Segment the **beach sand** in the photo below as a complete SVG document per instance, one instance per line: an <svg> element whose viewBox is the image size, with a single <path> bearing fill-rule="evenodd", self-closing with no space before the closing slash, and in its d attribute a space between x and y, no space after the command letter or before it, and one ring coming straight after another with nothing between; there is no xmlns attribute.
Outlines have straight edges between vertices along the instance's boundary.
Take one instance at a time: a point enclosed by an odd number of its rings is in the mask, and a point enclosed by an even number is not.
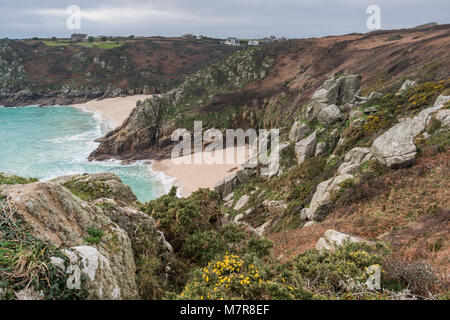
<svg viewBox="0 0 450 320"><path fill-rule="evenodd" d="M246 147L235 147L235 158L232 164L227 164L215 164L177 164L172 161L172 159L167 159L160 161L154 161L151 168L155 171L162 171L167 175L175 178L175 185L180 188L181 197L187 197L200 188L208 188L213 190L215 184L226 176L242 168L242 164L248 159L248 151L245 153ZM244 151L245 155L244 159L238 160L236 155L238 150ZM177 159L187 159L192 157L192 155L179 158ZM211 155L211 153L203 153L207 156Z"/></svg>
<svg viewBox="0 0 450 320"><path fill-rule="evenodd" d="M98 112L103 116L114 123L116 127L120 126L123 122L129 115L136 105L136 102L140 100L142 101L152 96L150 95L135 95L131 96L113 98L109 98L101 100L93 100L80 104L74 105L74 107L83 108L93 111Z"/></svg>
<svg viewBox="0 0 450 320"><path fill-rule="evenodd" d="M224 149L224 164L176 164L170 159L159 161L152 161L152 170L164 172L166 175L175 178L174 183L179 189L181 196L186 197L200 188L208 188L213 190L215 184L226 176L240 169L242 164L248 159L248 147L235 147L235 159L230 163L225 162L225 155L226 149ZM113 122L116 126L120 126L129 115L134 108L138 100L142 101L152 96L150 95L135 95L125 97L111 98L100 100L92 100L82 104L73 105L76 107L82 108L99 113L107 119ZM241 159L237 160L237 150L245 151L245 155ZM193 155L182 157L177 159L185 160L194 156ZM204 152L205 157L214 156L214 153L208 153Z"/></svg>

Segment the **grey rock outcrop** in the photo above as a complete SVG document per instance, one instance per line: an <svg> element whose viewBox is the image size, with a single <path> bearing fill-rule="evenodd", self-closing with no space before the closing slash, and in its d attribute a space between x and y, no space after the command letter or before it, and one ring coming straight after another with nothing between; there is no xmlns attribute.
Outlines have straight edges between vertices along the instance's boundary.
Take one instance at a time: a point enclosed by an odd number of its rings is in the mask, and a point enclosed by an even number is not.
<svg viewBox="0 0 450 320"><path fill-rule="evenodd" d="M433 107L421 111L418 115L411 119L406 119L394 126L375 140L372 145L371 151L375 158L381 163L389 167L394 167L410 165L414 160L417 153L417 149L414 143L415 137L424 132L427 125L435 113L442 108L446 102L450 100L450 96L444 96L440 95L437 99Z"/></svg>
<svg viewBox="0 0 450 320"><path fill-rule="evenodd" d="M405 91L406 90L411 87L413 87L417 85L416 81L411 80L409 79L408 79L404 81L400 89L399 88L399 92Z"/></svg>
<svg viewBox="0 0 450 320"><path fill-rule="evenodd" d="M284 212L287 208L287 206L283 201L271 200L265 200L262 204L262 205L266 211L270 212L273 215L278 215L284 213Z"/></svg>
<svg viewBox="0 0 450 320"><path fill-rule="evenodd" d="M57 247L73 252L81 261L85 260L85 264L89 264L90 276L86 283L89 294L89 299L133 299L138 297L135 275L136 267L130 238L122 228L112 221L97 208L74 196L70 191L58 184L38 182L26 185L13 185L3 188L2 194L8 197L10 203L14 205L21 220L25 222L33 235L42 240L48 241ZM89 249L83 250L73 249L87 246L85 239L89 237L88 228L94 228L102 231L103 235L98 243L91 244ZM74 268L71 275L75 277L78 269ZM93 263L101 259L102 263Z"/></svg>
<svg viewBox="0 0 450 320"><path fill-rule="evenodd" d="M334 251L336 247L341 246L346 243L365 243L373 246L373 242L368 241L361 238L342 233L334 230L326 230L323 237L319 239L316 245L316 250L322 252L323 250L327 250Z"/></svg>
<svg viewBox="0 0 450 320"><path fill-rule="evenodd" d="M375 99L375 98L379 98L383 97L383 94L376 92L371 92L368 98L368 100Z"/></svg>
<svg viewBox="0 0 450 320"><path fill-rule="evenodd" d="M220 194L222 198L225 197L230 194L233 190L239 183L239 181L236 173L233 173L216 183L215 187L214 185L214 190Z"/></svg>
<svg viewBox="0 0 450 320"><path fill-rule="evenodd" d="M319 89L314 92L311 98L311 101L306 108L306 116L308 120L311 120L318 116L321 111L331 105L353 103L355 100L355 96L360 89L361 81L361 75L350 75L348 76L343 76L336 79L331 78L325 81Z"/></svg>
<svg viewBox="0 0 450 320"><path fill-rule="evenodd" d="M308 131L310 127L300 121L295 121L290 131L289 136L289 140L296 142L304 138Z"/></svg>
<svg viewBox="0 0 450 320"><path fill-rule="evenodd" d="M344 157L344 162L340 166L337 171L339 175L344 174L352 174L356 172L360 168L361 164L372 159L373 157L371 153L369 148L355 147L348 152Z"/></svg>
<svg viewBox="0 0 450 320"><path fill-rule="evenodd" d="M302 209L301 213L301 217L305 218L311 221L321 221L324 217L320 214L320 209L331 202L332 193L338 191L340 188L340 184L346 180L354 178L352 174L342 174L330 179L323 182L318 185L308 208Z"/></svg>
<svg viewBox="0 0 450 320"><path fill-rule="evenodd" d="M333 104L326 107L322 110L320 111L318 115L318 119L319 123L321 123L325 125L330 125L338 121L341 117L341 113L339 109L336 105Z"/></svg>
<svg viewBox="0 0 450 320"><path fill-rule="evenodd" d="M242 209L248 202L250 198L246 195L243 195L237 202L234 208L235 211L238 211Z"/></svg>
<svg viewBox="0 0 450 320"><path fill-rule="evenodd" d="M295 144L295 151L297 159L299 164L303 163L305 160L314 156L316 144L317 142L317 130L315 130L311 135Z"/></svg>

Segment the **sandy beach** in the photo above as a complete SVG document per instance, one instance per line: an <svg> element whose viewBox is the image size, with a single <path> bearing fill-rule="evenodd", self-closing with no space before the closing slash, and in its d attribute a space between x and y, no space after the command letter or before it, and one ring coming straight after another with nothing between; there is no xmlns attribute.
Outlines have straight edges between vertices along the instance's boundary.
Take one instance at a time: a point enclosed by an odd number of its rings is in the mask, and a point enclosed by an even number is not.
<svg viewBox="0 0 450 320"><path fill-rule="evenodd" d="M120 126L123 122L129 115L136 105L136 102L140 100L142 101L152 96L150 95L134 95L132 96L121 97L113 98L109 98L101 100L93 100L80 104L74 105L74 107L83 108L100 113L106 118L114 123L116 127Z"/></svg>
<svg viewBox="0 0 450 320"><path fill-rule="evenodd" d="M162 171L167 175L175 178L175 185L179 187L180 189L181 196L187 197L200 188L208 188L213 190L215 184L226 176L240 169L248 157L248 152L245 152L246 147L236 147L234 163L230 164L218 164L177 164L171 159L167 159L160 161L154 161L151 168L156 171ZM238 160L236 155L238 150L244 151L246 154L244 159ZM194 157L192 155L178 158L183 160ZM211 156L211 153L205 152L203 156ZM224 153L227 151L224 148Z"/></svg>
<svg viewBox="0 0 450 320"><path fill-rule="evenodd" d="M177 164L171 159L167 159L160 161L153 161L151 166L154 171L162 171L168 176L175 178L174 184L179 187L180 194L185 198L200 188L209 188L213 190L215 184L229 174L238 170L248 157L248 148L244 147L235 148L235 157L233 163L226 163L224 158L223 160L224 164ZM104 117L113 122L116 126L120 126L134 108L138 100L145 100L152 95L135 95L125 97L111 98L100 100L92 100L82 104L74 105L76 107L98 112ZM244 151L245 155L243 159L237 159L237 154L238 150ZM189 158L193 159L193 155L177 158L183 161ZM213 157L215 153L209 153L205 152L203 157Z"/></svg>

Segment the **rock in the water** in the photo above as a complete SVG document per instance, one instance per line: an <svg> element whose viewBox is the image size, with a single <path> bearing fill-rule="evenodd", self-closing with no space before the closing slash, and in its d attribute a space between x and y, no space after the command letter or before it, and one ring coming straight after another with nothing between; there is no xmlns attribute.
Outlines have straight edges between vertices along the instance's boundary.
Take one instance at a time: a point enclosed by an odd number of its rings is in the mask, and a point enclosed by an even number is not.
<svg viewBox="0 0 450 320"><path fill-rule="evenodd" d="M339 109L336 105L332 104L323 109L318 115L318 121L323 124L328 125L330 125L340 120L341 114L340 110Z"/></svg>
<svg viewBox="0 0 450 320"><path fill-rule="evenodd" d="M295 144L295 151L297 158L299 164L303 163L305 160L314 156L316 143L317 143L317 130L315 130L311 135Z"/></svg>

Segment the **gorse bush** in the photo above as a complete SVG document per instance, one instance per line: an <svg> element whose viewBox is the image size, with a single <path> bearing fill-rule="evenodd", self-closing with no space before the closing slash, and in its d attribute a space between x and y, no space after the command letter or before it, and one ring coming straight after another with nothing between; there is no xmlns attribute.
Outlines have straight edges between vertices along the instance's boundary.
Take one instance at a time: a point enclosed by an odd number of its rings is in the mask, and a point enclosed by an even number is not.
<svg viewBox="0 0 450 320"><path fill-rule="evenodd" d="M250 300L271 299L308 299L312 298L312 294L304 290L301 285L300 278L289 275L283 278L283 273L279 273L273 265L264 262L253 255L247 255L243 257L234 254L226 253L222 258L208 264L206 267L195 270L183 291L177 298L180 299L213 300L246 299Z"/></svg>
<svg viewBox="0 0 450 320"><path fill-rule="evenodd" d="M154 218L158 227L164 234L167 240L173 247L175 254L187 264L201 265L207 263L227 251L239 253L253 252L262 257L269 253L272 243L265 239L251 238L249 232L237 225L232 224L222 225L222 213L219 206L219 195L215 192L205 189L201 189L187 198L177 198L175 188L169 194L146 204L142 209Z"/></svg>
<svg viewBox="0 0 450 320"><path fill-rule="evenodd" d="M325 250L321 253L315 250L309 250L294 259L294 264L297 272L301 274L303 278L308 279L309 284L319 293L342 293L347 291L351 291L352 286L356 286L364 284L367 280L369 276L367 268L373 265L380 265L382 262L382 257L374 252L373 248L365 244L357 243L350 243L337 248L333 251Z"/></svg>
<svg viewBox="0 0 450 320"><path fill-rule="evenodd" d="M152 216L155 220L160 230L163 231L167 240L173 247L175 252L184 258L197 262L201 262L208 261L215 252L219 252L224 245L222 237L218 232L220 228L220 221L221 213L218 206L219 198L217 193L205 189L201 189L187 198L176 198L176 191L148 203L142 209Z"/></svg>

